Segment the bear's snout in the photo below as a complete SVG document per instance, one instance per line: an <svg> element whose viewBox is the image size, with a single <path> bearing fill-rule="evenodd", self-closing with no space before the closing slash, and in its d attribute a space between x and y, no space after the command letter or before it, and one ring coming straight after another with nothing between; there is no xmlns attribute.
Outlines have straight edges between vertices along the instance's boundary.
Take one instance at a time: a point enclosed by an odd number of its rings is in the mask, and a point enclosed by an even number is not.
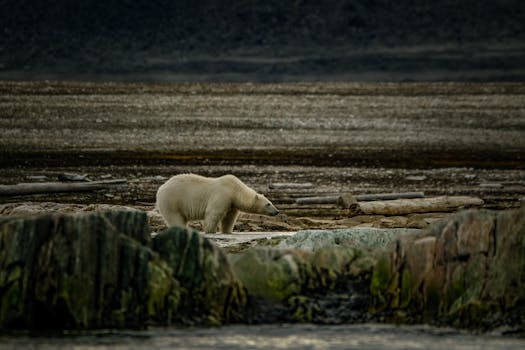
<svg viewBox="0 0 525 350"><path fill-rule="evenodd" d="M279 210L276 208L272 206L270 216L277 216L279 214Z"/></svg>

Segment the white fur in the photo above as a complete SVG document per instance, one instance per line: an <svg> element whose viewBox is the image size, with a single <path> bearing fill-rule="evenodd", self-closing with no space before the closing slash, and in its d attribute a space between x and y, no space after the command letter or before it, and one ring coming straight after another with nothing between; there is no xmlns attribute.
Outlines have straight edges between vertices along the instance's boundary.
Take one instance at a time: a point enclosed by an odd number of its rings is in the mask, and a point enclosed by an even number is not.
<svg viewBox="0 0 525 350"><path fill-rule="evenodd" d="M197 220L204 220L204 231L208 233L216 233L218 225L222 233L231 233L240 211L268 215L277 215L278 211L269 200L246 185L232 174L216 178L209 178L193 174L181 174L173 177L158 188L157 195L157 207L169 227L175 226L186 227L188 221Z"/></svg>

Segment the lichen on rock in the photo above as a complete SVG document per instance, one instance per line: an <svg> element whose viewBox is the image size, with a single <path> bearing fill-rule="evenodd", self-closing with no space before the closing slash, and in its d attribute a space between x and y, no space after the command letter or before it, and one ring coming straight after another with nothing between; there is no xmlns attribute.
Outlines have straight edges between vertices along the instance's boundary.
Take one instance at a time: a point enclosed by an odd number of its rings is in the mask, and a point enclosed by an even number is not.
<svg viewBox="0 0 525 350"><path fill-rule="evenodd" d="M358 248L371 248L369 249L383 248L391 242L395 240L401 235L409 233L419 232L419 229L408 229L404 228L390 229L385 229L365 227L361 228L336 229L330 230L303 230L281 242L279 246L285 248L294 248L309 251L313 251L328 246L344 246Z"/></svg>
<svg viewBox="0 0 525 350"><path fill-rule="evenodd" d="M76 329L129 327L140 328L149 325L183 324L220 325L230 322L285 322L352 323L374 320L407 323L431 323L486 330L501 326L525 328L525 208L501 212L482 210L462 211L430 226L428 230L396 231L345 230L305 233L294 239L287 239L286 247L255 247L229 255L197 231L173 227L150 237L146 214L141 211L82 214L55 214L0 217L0 329Z"/></svg>
<svg viewBox="0 0 525 350"><path fill-rule="evenodd" d="M173 270L173 277L180 282L181 299L178 317L179 322L192 324L194 323L216 325L238 320L243 309L246 299L244 288L231 268L226 253L198 232L193 230L174 227L157 234L153 239L152 247Z"/></svg>
<svg viewBox="0 0 525 350"><path fill-rule="evenodd" d="M375 260L357 248L338 246L326 246L314 252L292 249L265 248L258 247L249 249L239 254L230 255L233 269L247 290L248 299L246 322L298 322L335 323L363 321L367 319L368 299L367 286Z"/></svg>
<svg viewBox="0 0 525 350"><path fill-rule="evenodd" d="M400 322L429 322L485 330L504 325L525 328L525 254L525 206L520 209L501 212L482 210L468 210L457 213L444 222L434 224L428 231L408 239L400 238L385 251L374 268L370 289L372 299L370 311L374 315Z"/></svg>
<svg viewBox="0 0 525 350"><path fill-rule="evenodd" d="M120 231L124 223L143 223L133 230L132 236L141 233L147 225L145 214L138 212L116 212L109 215L97 213L81 215L45 215L34 217L9 217L0 220L0 288L3 292L0 296L0 328L28 328L79 329L109 327L144 327L150 324L169 324L179 305L178 282L173 278L171 268L146 246Z"/></svg>

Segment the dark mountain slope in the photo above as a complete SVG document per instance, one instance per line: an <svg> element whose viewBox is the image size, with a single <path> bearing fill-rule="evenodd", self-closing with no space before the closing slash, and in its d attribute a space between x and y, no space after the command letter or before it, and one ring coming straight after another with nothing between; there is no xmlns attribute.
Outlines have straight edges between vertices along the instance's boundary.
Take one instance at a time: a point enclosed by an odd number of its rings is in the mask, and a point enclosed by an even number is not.
<svg viewBox="0 0 525 350"><path fill-rule="evenodd" d="M518 72L525 69L521 62L524 54L525 38L525 7L520 0L491 1L457 0L434 1L430 0L327 0L323 1L303 0L290 1L274 0L228 0L222 1L156 0L56 1L4 0L0 2L0 67L5 71L23 70L22 76L47 71L69 74L124 74L166 71L178 74L219 73L272 75L279 76L310 74L314 77L356 71L349 68L355 66L385 72L405 71L427 56L445 52L450 59L430 61L423 66L449 71L451 66L473 70L496 69ZM472 60L457 59L470 54L479 55L489 50L496 61L483 59ZM406 65L399 48L417 48L417 56L411 51ZM265 57L273 60L262 62L246 61L246 57ZM292 64L284 65L274 60L293 57ZM231 57L241 55L241 62ZM396 51L389 54L384 50Z"/></svg>

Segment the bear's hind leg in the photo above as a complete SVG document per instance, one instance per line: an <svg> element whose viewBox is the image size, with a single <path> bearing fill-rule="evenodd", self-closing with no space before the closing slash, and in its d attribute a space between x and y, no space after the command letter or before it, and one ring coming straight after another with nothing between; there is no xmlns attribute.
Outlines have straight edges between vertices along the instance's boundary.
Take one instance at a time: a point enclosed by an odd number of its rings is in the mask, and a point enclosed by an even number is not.
<svg viewBox="0 0 525 350"><path fill-rule="evenodd" d="M187 222L183 216L181 214L177 213L170 213L170 215L166 215L164 218L166 222L168 227L173 227L175 226L185 228L187 227Z"/></svg>
<svg viewBox="0 0 525 350"><path fill-rule="evenodd" d="M220 231L223 233L227 234L231 234L233 230L233 228L239 214L239 211L235 209L231 209L225 216L222 220L220 226Z"/></svg>
<svg viewBox="0 0 525 350"><path fill-rule="evenodd" d="M205 233L216 233L217 231L217 227L220 221L222 216L220 212L208 212L210 213L206 213L205 218L203 224L203 228Z"/></svg>
<svg viewBox="0 0 525 350"><path fill-rule="evenodd" d="M217 232L217 228L220 218L218 217L207 217L204 221L203 230L204 228L205 233L215 233Z"/></svg>

